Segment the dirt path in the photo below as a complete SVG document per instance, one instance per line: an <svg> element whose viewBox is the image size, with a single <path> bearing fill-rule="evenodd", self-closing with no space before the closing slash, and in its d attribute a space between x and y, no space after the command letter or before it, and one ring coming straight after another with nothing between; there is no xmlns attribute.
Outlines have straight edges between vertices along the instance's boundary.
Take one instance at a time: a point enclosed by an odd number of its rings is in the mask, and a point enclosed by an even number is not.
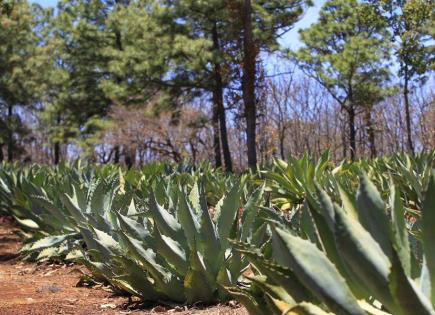
<svg viewBox="0 0 435 315"><path fill-rule="evenodd" d="M15 315L39 314L43 315L60 314L84 314L88 315L99 314L178 314L185 315L189 314L210 315L226 314L231 315L248 315L244 309L225 306L217 306L201 310L197 309L187 309L180 308L168 310L160 306L155 307L149 310L128 310L127 305L127 298L114 296L109 292L99 289L79 288L75 286L79 279L79 274L70 271L78 267L71 267L55 265L36 265L20 261L17 253L22 244L15 228L5 218L0 218L0 315Z"/></svg>

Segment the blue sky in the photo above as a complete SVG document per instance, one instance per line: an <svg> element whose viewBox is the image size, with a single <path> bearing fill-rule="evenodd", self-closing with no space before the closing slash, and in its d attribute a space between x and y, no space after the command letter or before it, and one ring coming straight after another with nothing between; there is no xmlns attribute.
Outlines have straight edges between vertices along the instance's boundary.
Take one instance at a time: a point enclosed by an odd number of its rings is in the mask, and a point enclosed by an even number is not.
<svg viewBox="0 0 435 315"><path fill-rule="evenodd" d="M296 23L295 27L283 37L281 43L284 47L288 48L292 48L294 49L300 47L300 44L298 30L309 27L313 23L317 21L321 7L326 0L313 0L314 6L310 8L298 23Z"/></svg>
<svg viewBox="0 0 435 315"><path fill-rule="evenodd" d="M294 29L293 29L285 35L281 41L282 45L287 48L299 48L300 44L298 37L298 29L305 28L317 20L320 8L325 1L326 0L314 0L314 6L310 8L304 17L296 24ZM37 3L41 4L41 5L46 7L51 6L55 6L58 0L30 0L30 2Z"/></svg>
<svg viewBox="0 0 435 315"><path fill-rule="evenodd" d="M57 0L30 0L31 3L38 3L46 7L51 6L55 6L57 2Z"/></svg>

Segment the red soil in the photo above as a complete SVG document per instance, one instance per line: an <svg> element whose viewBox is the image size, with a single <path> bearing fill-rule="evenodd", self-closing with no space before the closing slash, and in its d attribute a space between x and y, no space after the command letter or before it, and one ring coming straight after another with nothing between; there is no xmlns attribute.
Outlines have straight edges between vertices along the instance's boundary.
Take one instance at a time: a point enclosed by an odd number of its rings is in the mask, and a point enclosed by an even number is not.
<svg viewBox="0 0 435 315"><path fill-rule="evenodd" d="M246 310L237 306L229 306L223 305L202 309L178 307L173 309L157 306L147 309L132 309L128 304L128 298L116 296L102 288L85 288L76 286L81 275L72 271L76 268L85 271L83 267L49 264L37 265L20 261L18 251L22 244L18 235L19 230L13 227L9 220L0 217L0 315L12 315L39 314L43 315L60 314L84 314L88 315L95 314L178 314L185 315L189 314L210 315L226 314L231 315L247 315Z"/></svg>

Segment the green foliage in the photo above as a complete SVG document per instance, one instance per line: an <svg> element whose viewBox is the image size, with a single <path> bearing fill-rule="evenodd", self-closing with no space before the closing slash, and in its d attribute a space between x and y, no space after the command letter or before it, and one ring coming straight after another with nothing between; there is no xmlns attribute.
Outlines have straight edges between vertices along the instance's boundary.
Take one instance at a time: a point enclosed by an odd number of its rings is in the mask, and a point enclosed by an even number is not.
<svg viewBox="0 0 435 315"><path fill-rule="evenodd" d="M276 158L272 166L263 168L258 176L262 180L266 180L266 191L271 193L272 204L281 210L290 212L292 216L300 209L308 198L316 192L315 182L335 200L351 201L352 197L345 191L355 192L358 185L358 178L361 171L367 172L384 198L390 194L390 183L391 177L404 194L404 203L407 213L416 216L421 209L423 201L423 194L429 182L431 172L435 164L435 152L418 154L414 157L408 155L398 154L369 160L363 159L353 162L344 161L334 168L327 151L315 163L307 154L300 159L289 156L288 163Z"/></svg>
<svg viewBox="0 0 435 315"><path fill-rule="evenodd" d="M433 259L429 250L433 223L434 153L415 156L398 155L376 159L342 163L335 168L326 152L316 163L307 155L298 160L290 157L288 163L277 159L274 166L237 177L214 170L208 164L193 166L188 164L170 165L158 163L149 165L140 170L126 170L114 165L97 166L67 165L61 164L57 167L39 166L2 165L0 172L0 213L13 216L27 238L21 253L31 260L66 260L84 264L92 274L94 280L110 284L114 290L134 295L143 300L167 303L213 303L233 297L242 302L252 314L288 313L301 314L387 314L409 314L412 307L422 314L432 314L433 292ZM285 211L275 212L271 207Z"/></svg>
<svg viewBox="0 0 435 315"><path fill-rule="evenodd" d="M372 123L371 108L392 92L389 83L391 75L389 67L390 51L389 35L384 18L370 5L356 0L327 0L320 11L319 21L308 28L300 31L301 39L304 45L294 56L303 71L322 85L347 114L348 136L351 160L356 159L356 139L355 118L358 109L365 112L365 122L369 136L372 158L375 154L375 139Z"/></svg>
<svg viewBox="0 0 435 315"><path fill-rule="evenodd" d="M119 5L114 7L108 16L107 25L115 34L118 44L108 46L101 51L108 60L107 70L113 74L108 80L104 80L102 85L108 96L123 104L140 104L148 101L158 88L160 92L160 102L155 97L151 99L167 109L168 105L177 106L177 97L196 97L202 92L211 93L219 89L216 76L219 75L220 84L224 88L239 78L239 60L242 49L239 43L240 38L240 5L226 2L221 0L203 1L182 0L178 1L130 1L127 6ZM255 2L253 15L255 39L259 47L273 51L279 47L277 30L288 30L301 16L308 1L295 0L291 1L274 0Z"/></svg>
<svg viewBox="0 0 435 315"><path fill-rule="evenodd" d="M301 39L305 46L298 51L297 58L303 70L316 78L332 95L342 106L371 106L381 99L385 84L389 78L389 72L386 62L389 58L389 44L385 21L372 7L354 0L334 0L326 2L321 11L319 21L307 29L300 31Z"/></svg>
<svg viewBox="0 0 435 315"><path fill-rule="evenodd" d="M76 144L81 145L86 149L90 142L94 143L104 125L101 120L105 118L111 104L110 98L103 90L101 82L110 74L106 72L108 60L102 52L102 47L108 47L116 45L107 23L107 17L112 1L94 0L84 0L76 1L64 0L58 2L57 10L47 9L42 19L44 23L37 31L38 35L42 37L42 44L38 48L37 61L43 69L35 76L39 84L40 96L39 100L45 105L39 115L41 123L41 130L48 138L51 143L64 144L74 140Z"/></svg>
<svg viewBox="0 0 435 315"><path fill-rule="evenodd" d="M265 178L267 183L267 187L266 191L272 192L272 203L284 211L289 210L303 203L305 196L305 191L306 187L314 191L316 181L323 184L322 186L326 185L328 175L332 176L331 167L331 163L329 159L329 152L325 152L316 164L306 153L300 160L289 155L288 162L279 159L275 159L272 167L264 169L260 171L260 177Z"/></svg>
<svg viewBox="0 0 435 315"><path fill-rule="evenodd" d="M389 187L390 191L390 200L386 205L380 194L365 174L361 175L360 183L354 203L344 202L340 205L336 203L318 186L315 200L310 198L308 210L316 233L314 239L307 239L296 235L295 231L284 227L279 223L271 223L272 230L271 253L263 253L260 249L239 242L235 242L240 252L245 254L253 265L254 275L248 277L252 283L249 291L238 288L228 288L236 296L244 295L242 300L253 314L327 314L331 311L335 314L434 314L433 284L430 246L433 241L432 233L435 186L435 174L432 169L420 218L415 223L406 216L400 191L391 180ZM418 239L407 231L407 225L417 224L421 226L420 235ZM419 244L423 250L417 251L409 244Z"/></svg>
<svg viewBox="0 0 435 315"><path fill-rule="evenodd" d="M187 303L191 304L196 302L211 303L226 299L227 295L219 286L235 284L247 265L245 258L234 252L227 238L234 238L260 244L265 230L261 229L262 233L255 233L259 227L256 219L258 210L254 205L261 199L262 191L256 192L248 202L242 217L239 212L242 193L239 185L234 185L216 206L214 218L210 215L202 183L197 183L188 194L184 189L177 188L173 197L164 190L151 192L143 212L138 212L133 201L127 211L126 204L122 205L121 211L115 211L114 207L106 206L103 211L83 218L79 224L81 232L87 246L87 251L83 253L83 261L98 278L102 278L113 285L145 300ZM66 197L66 203L71 212L84 213L79 209L77 197ZM167 207L156 201L157 193L165 196ZM110 190L106 198L112 194Z"/></svg>
<svg viewBox="0 0 435 315"><path fill-rule="evenodd" d="M424 77L433 67L433 55L432 57L433 44L431 40L430 28L435 18L435 13L433 7L433 2L429 0L407 1L400 0L398 1L368 1L382 14L393 34L394 50L399 62L399 75L406 80L412 81L416 79L424 79Z"/></svg>
<svg viewBox="0 0 435 315"><path fill-rule="evenodd" d="M211 303L229 298L221 286L235 284L248 264L244 256L233 250L228 238L260 244L264 241L265 227L258 215L259 209L257 205L262 202L263 187L258 188L251 194L247 192L245 176L240 181L228 176L213 174L208 166L195 168L181 165L176 167L154 164L139 172L132 170L126 172L114 166L96 168L76 166L71 168L64 165L54 168L33 166L29 168L7 167L0 173L1 211L13 215L17 222L30 236L21 252L29 258L38 260L63 259L80 262L87 266L96 280L107 282L118 290L125 291L144 300L185 303ZM205 189L214 189L214 195L210 197L211 191Z"/></svg>
<svg viewBox="0 0 435 315"><path fill-rule="evenodd" d="M34 75L38 70L34 60L36 54L38 39L33 30L37 23L31 8L27 1L17 0L5 0L0 3L0 119L0 148L7 143L8 149L8 159L12 162L14 154L18 156L22 150L17 140L28 133L27 128L23 125L21 117L17 114L16 107L21 106L29 106L36 95L36 82L32 79ZM1 160L3 160L3 153L1 153ZM33 11L37 11L35 7Z"/></svg>

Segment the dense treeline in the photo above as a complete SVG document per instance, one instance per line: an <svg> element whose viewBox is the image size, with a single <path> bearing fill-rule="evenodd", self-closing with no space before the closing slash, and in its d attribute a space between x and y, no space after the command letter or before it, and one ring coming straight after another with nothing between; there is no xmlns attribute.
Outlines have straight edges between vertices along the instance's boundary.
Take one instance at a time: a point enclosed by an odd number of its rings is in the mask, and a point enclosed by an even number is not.
<svg viewBox="0 0 435 315"><path fill-rule="evenodd" d="M383 1L331 0L324 2L318 21L300 32L302 47L294 52L281 47L282 38L304 15L311 3L303 0L241 1L212 0L208 1L182 0L60 0L56 8L46 9L23 0L2 0L0 9L0 160L27 160L56 164L63 159L83 158L100 163L124 163L129 167L154 160L191 161L211 161L229 171L266 162L275 156L298 155L308 150L315 157L328 148L335 160L380 155L401 151L414 152L432 150L435 146L435 113L432 72L434 68L433 44L435 14L432 0Z"/></svg>
<svg viewBox="0 0 435 315"><path fill-rule="evenodd" d="M79 283L96 284L117 294L129 297L129 304L147 307L156 303L171 306L223 303L231 299L239 301L250 315L310 314L315 315L341 314L358 315L435 314L435 254L432 249L435 238L435 151L412 156L408 154L333 163L326 151L317 162L305 154L300 160L289 155L288 162L277 158L271 164L240 175L214 169L210 163L169 165L161 162L150 163L141 168L126 169L115 165L82 165L78 160L73 166L62 163L56 166L17 163L0 165L0 215L11 215L23 232L25 244L20 251L23 259L42 262L65 262L83 265L88 270Z"/></svg>

